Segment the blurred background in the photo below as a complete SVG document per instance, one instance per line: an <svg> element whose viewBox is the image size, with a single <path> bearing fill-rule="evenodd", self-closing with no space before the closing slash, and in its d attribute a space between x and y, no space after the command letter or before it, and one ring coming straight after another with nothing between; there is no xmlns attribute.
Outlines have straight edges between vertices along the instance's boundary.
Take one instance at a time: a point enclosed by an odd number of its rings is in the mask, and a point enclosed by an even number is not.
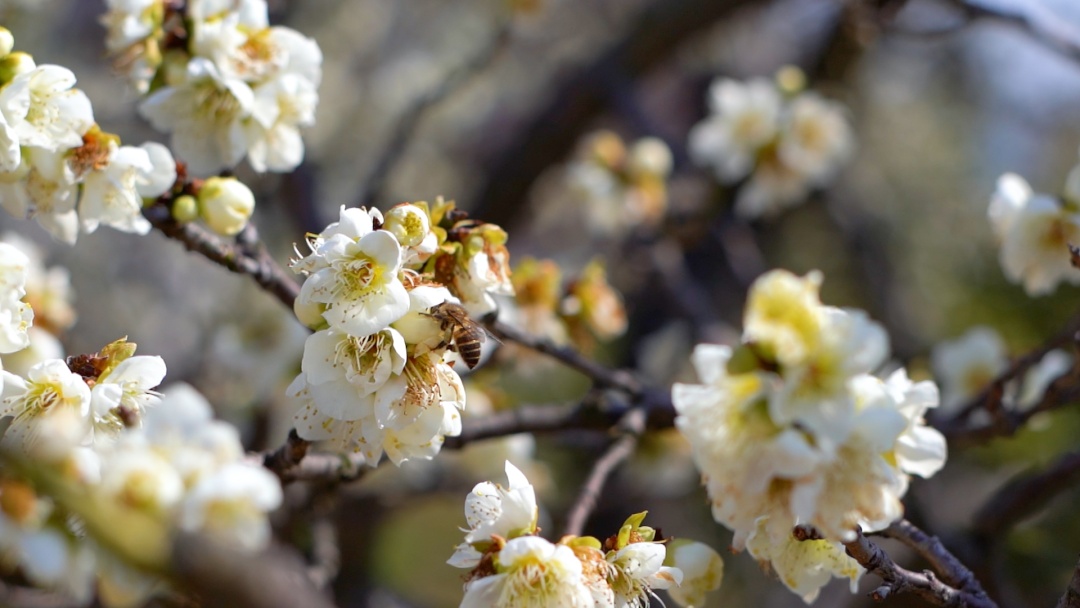
<svg viewBox="0 0 1080 608"><path fill-rule="evenodd" d="M277 260L287 263L294 244L336 218L338 207L452 198L476 216L507 228L514 264L531 256L559 264L536 272L557 284L573 280L593 259L606 260L607 278L625 302L626 327L578 344L611 365L631 367L656 386L694 379L687 358L695 342L727 342L738 335L746 287L764 269L823 270L825 303L863 308L889 329L895 359L926 379L931 347L981 323L999 330L1014 355L1034 347L1064 325L1076 307L1075 287L1034 299L1004 279L985 212L998 175L1010 170L1026 177L1037 191L1057 194L1078 158L1080 139L1080 55L1013 21L982 16L950 1L722 0L270 0L272 23L286 24L317 40L326 56L317 125L306 133L307 159L294 174L257 176L244 166L237 173L259 197L255 223ZM282 391L297 373L306 332L274 298L157 234L141 237L103 229L70 248L52 242L36 224L3 216L0 232L15 233L41 247L49 264L69 268L78 320L61 338L68 354L92 352L123 335L166 360L170 381L187 381L208 396L222 418L238 424L253 451L282 444L292 415ZM328 548L340 550L340 571L331 586L339 606L455 607L461 599L461 572L444 564L461 538L463 496L477 481L503 481L502 461L513 459L539 488L544 534L557 539L567 508L608 438L585 432L490 441L334 488L294 483L277 521L280 537L318 562ZM706 91L713 78L771 77L786 64L803 68L810 88L847 105L857 140L856 155L830 186L775 218L747 223L732 217L732 192L688 160L687 133L707 113ZM1078 446L1080 415L1067 407L1037 418L1015 437L953 450L947 468L931 480L915 480L907 497L908 516L959 554L1006 605L1049 605L1061 595L1080 547L1079 490L1066 491L1035 517L988 540L968 534L972 515L1010 477ZM1 2L3 23L36 60L70 67L93 102L98 124L129 142L164 141L134 111L138 99L105 58L100 2L87 0ZM685 443L668 432L649 436L608 487L585 532L608 536L632 513L649 509L648 522L668 535L702 540L725 554L731 534L712 521ZM627 143L654 136L671 147L673 172L652 196L664 199L658 220L610 226L572 179L584 140L603 128ZM524 404L565 404L582 400L588 381L539 357L507 348L469 378L469 415ZM728 557L724 587L710 596L710 606L800 606L801 601L744 555ZM1080 31L1080 5L1072 0L999 0L983 4L1008 13L1037 14L1065 39ZM818 606L866 606L877 580L868 575L857 596L835 582L817 599ZM885 542L897 562L918 571L917 558ZM905 595L888 605L920 605Z"/></svg>

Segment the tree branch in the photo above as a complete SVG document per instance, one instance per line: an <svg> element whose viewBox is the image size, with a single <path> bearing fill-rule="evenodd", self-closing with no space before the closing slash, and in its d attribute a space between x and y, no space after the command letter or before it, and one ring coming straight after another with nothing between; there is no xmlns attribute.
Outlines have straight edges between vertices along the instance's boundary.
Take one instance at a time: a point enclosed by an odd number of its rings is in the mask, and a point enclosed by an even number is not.
<svg viewBox="0 0 1080 608"><path fill-rule="evenodd" d="M911 593L934 605L959 608L997 608L996 604L987 597L956 589L942 582L930 571L919 573L904 569L896 564L887 553L864 536L861 530L857 530L857 536L855 540L843 543L848 554L867 570L882 578L885 583L870 594L873 599L880 601L891 595L898 593Z"/></svg>
<svg viewBox="0 0 1080 608"><path fill-rule="evenodd" d="M295 299L299 293L299 285L292 276L273 260L258 241L257 232L249 225L236 245L226 242L208 230L194 223L181 223L174 220L167 206L159 203L143 209L143 214L155 228L169 238L180 242L188 249L233 272L249 276L291 310Z"/></svg>
<svg viewBox="0 0 1080 608"><path fill-rule="evenodd" d="M646 415L642 409L634 409L627 413L619 423L623 434L612 443L601 457L594 463L593 468L582 487L578 496L568 512L565 535L581 536L590 515L595 508L604 486L613 471L633 454L641 435L645 429Z"/></svg>
<svg viewBox="0 0 1080 608"><path fill-rule="evenodd" d="M1066 590L1056 605L1056 608L1080 608L1080 562L1078 562L1074 570Z"/></svg>
<svg viewBox="0 0 1080 608"><path fill-rule="evenodd" d="M1051 466L1040 472L1027 471L1013 478L992 495L974 516L973 531L982 538L993 538L1042 509L1047 503L1062 491L1073 488L1080 479L1080 451L1074 451L1058 458Z"/></svg>
<svg viewBox="0 0 1080 608"><path fill-rule="evenodd" d="M985 598L987 594L972 572L942 544L938 537L929 535L904 518L875 534L897 540L915 551L933 567L944 579L946 583L970 594Z"/></svg>

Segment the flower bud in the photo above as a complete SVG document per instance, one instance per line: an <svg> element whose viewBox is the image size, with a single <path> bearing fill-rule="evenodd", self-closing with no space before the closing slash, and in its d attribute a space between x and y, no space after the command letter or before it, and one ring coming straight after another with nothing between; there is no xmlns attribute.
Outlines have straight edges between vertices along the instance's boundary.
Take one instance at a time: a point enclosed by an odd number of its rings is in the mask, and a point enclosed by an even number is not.
<svg viewBox="0 0 1080 608"><path fill-rule="evenodd" d="M306 301L302 298L297 298L294 302L294 313L299 321L308 328L317 330L328 325L323 316L326 306L322 303Z"/></svg>
<svg viewBox="0 0 1080 608"><path fill-rule="evenodd" d="M426 237L430 229L430 225L427 215L418 207L409 203L405 203L394 206L385 214L383 229L387 230L395 236L402 247L413 247L419 245Z"/></svg>
<svg viewBox="0 0 1080 608"><path fill-rule="evenodd" d="M255 204L254 195L248 187L235 178L212 177L206 180L197 195L200 216L210 229L223 236L234 236L246 226L254 210Z"/></svg>
<svg viewBox="0 0 1080 608"><path fill-rule="evenodd" d="M199 208L198 203L194 197L189 195L183 195L174 200L172 207L172 216L178 222L185 223L193 221L199 217Z"/></svg>
<svg viewBox="0 0 1080 608"><path fill-rule="evenodd" d="M12 52L14 45L14 38L12 33L6 28L0 26L0 56L5 56Z"/></svg>
<svg viewBox="0 0 1080 608"><path fill-rule="evenodd" d="M9 82L19 75L30 71L36 68L36 64L32 56L24 52L11 52L0 59L0 83L5 83Z"/></svg>
<svg viewBox="0 0 1080 608"><path fill-rule="evenodd" d="M669 545L665 564L678 568L684 573L682 583L677 587L668 588L668 592L676 603L682 606L700 606L705 605L707 593L720 587L723 578L724 566L721 556L710 547L702 543L694 541L679 540Z"/></svg>

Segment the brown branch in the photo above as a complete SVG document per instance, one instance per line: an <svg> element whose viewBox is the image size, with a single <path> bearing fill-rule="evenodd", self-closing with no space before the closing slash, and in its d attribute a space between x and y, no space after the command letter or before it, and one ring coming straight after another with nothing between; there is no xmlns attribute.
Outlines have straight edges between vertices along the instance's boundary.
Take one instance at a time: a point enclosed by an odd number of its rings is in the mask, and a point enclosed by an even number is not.
<svg viewBox="0 0 1080 608"><path fill-rule="evenodd" d="M401 113L381 153L369 171L357 198L356 206L369 206L383 200L384 187L394 168L413 139L418 128L428 112L458 91L491 66L506 47L511 30L509 21L498 25L492 39L461 66L450 72L441 83L431 90L423 94Z"/></svg>
<svg viewBox="0 0 1080 608"><path fill-rule="evenodd" d="M1056 608L1080 608L1080 561L1073 570L1073 573L1066 590L1056 605Z"/></svg>
<svg viewBox="0 0 1080 608"><path fill-rule="evenodd" d="M304 573L304 566L293 554L276 547L255 555L242 552L207 535L181 533L174 540L169 570L180 588L194 592L201 600L200 605L210 607L271 608L281 606L303 606L313 608L333 608L333 603L312 585Z"/></svg>
<svg viewBox="0 0 1080 608"><path fill-rule="evenodd" d="M997 608L996 604L984 595L978 595L951 587L938 579L931 571L919 573L905 569L895 563L887 553L864 536L861 530L857 530L857 536L855 540L843 543L847 553L868 571L882 578L884 583L869 595L879 602L891 595L901 593L911 593L934 605L959 608Z"/></svg>
<svg viewBox="0 0 1080 608"><path fill-rule="evenodd" d="M228 243L206 229L194 223L181 223L174 220L167 206L163 204L157 204L143 209L143 213L153 226L169 238L180 242L188 249L233 272L249 276L291 310L299 291L299 285L292 276L273 260L260 245L256 246L251 241L255 228L250 228L246 236L249 241L236 244Z"/></svg>
<svg viewBox="0 0 1080 608"><path fill-rule="evenodd" d="M929 535L907 520L901 519L876 534L888 538L894 539L911 548L930 564L938 574L942 576L946 583L970 594L985 598L987 594L972 572L942 544L936 536Z"/></svg>
<svg viewBox="0 0 1080 608"><path fill-rule="evenodd" d="M1027 471L1013 478L992 495L974 516L973 531L979 536L987 539L994 538L1036 513L1062 491L1073 488L1080 479L1080 451L1074 451L1058 458L1051 466L1040 472Z"/></svg>
<svg viewBox="0 0 1080 608"><path fill-rule="evenodd" d="M619 423L623 434L612 443L600 458L596 461L577 498L569 510L565 531L566 535L580 536L583 532L588 518L595 508L606 481L614 470L632 455L645 428L646 416L642 409L633 409Z"/></svg>
<svg viewBox="0 0 1080 608"><path fill-rule="evenodd" d="M487 324L488 329L497 337L505 341L513 342L552 357L593 380L597 386L622 390L635 397L641 397L645 390L631 373L621 370L614 370L586 358L572 348L558 345L545 338L533 336L504 323L494 321Z"/></svg>

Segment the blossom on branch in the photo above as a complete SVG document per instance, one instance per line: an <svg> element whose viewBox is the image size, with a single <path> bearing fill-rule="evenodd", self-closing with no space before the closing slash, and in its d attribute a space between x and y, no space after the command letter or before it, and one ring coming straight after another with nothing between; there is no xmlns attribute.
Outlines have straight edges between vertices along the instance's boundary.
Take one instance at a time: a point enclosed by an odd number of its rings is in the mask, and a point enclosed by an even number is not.
<svg viewBox="0 0 1080 608"><path fill-rule="evenodd" d="M796 524L813 525L832 543L854 539L855 529L880 530L902 515L901 498L908 488L908 475L932 476L945 463L945 438L922 420L926 410L938 404L937 387L931 382L911 382L902 368L884 380L871 374L887 357L887 343L883 329L860 312L824 306L817 297L822 277L816 273L801 278L784 271L772 271L759 278L751 288L745 313L743 343L736 348L703 344L695 348L692 360L702 384L676 384L671 395L678 414L676 425L689 441L712 503L714 519L735 531L734 547L741 550L757 537L753 555L772 560L773 547L785 546ZM789 585L807 598L830 577L826 575Z"/></svg>

